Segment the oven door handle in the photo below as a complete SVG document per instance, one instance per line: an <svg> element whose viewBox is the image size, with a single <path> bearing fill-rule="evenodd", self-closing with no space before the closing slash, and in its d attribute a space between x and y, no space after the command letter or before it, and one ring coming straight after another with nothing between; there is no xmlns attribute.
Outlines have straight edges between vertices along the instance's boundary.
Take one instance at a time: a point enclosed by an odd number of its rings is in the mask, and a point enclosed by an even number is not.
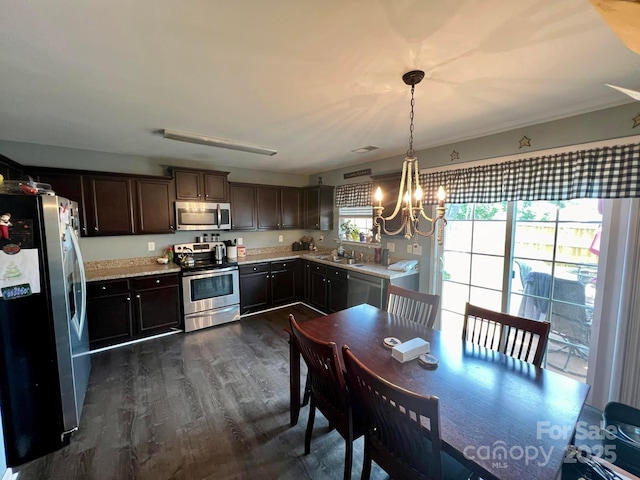
<svg viewBox="0 0 640 480"><path fill-rule="evenodd" d="M223 268L211 270L191 272L183 272L183 277L198 278L205 278L214 276L220 273L224 273L229 272L238 271L238 267L227 267Z"/></svg>

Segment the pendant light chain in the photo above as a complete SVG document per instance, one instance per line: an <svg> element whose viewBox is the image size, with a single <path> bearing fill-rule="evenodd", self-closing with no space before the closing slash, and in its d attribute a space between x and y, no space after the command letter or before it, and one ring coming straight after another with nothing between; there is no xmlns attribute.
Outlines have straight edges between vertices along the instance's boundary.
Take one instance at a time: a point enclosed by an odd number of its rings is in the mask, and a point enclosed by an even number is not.
<svg viewBox="0 0 640 480"><path fill-rule="evenodd" d="M410 124L410 129L409 148L407 152L407 157L411 158L415 157L415 152L413 146L414 119L414 109L415 101L414 96L415 84L412 84L411 89L411 101Z"/></svg>

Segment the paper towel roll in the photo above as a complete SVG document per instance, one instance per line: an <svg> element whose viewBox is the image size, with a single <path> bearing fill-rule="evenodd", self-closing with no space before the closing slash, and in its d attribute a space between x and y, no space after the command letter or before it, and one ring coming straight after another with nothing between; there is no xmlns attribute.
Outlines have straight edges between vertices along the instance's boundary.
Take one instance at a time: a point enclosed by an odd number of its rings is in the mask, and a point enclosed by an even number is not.
<svg viewBox="0 0 640 480"><path fill-rule="evenodd" d="M227 246L226 249L226 253L228 258L237 258L237 246Z"/></svg>

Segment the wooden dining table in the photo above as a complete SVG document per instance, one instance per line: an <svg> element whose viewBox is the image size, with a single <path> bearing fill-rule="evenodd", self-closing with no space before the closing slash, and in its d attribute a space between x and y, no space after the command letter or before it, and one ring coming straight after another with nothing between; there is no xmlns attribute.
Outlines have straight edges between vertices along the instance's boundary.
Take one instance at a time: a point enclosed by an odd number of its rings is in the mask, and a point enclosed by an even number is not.
<svg viewBox="0 0 640 480"><path fill-rule="evenodd" d="M335 342L339 348L346 344L361 361L380 376L399 386L421 394L439 396L442 445L449 454L479 474L483 479L518 480L555 480L563 462L565 449L570 441L589 390L587 384L462 340L462 335L448 335L366 304L363 304L299 324L304 331L321 340ZM385 337L396 337L403 342L418 337L430 342L430 353L439 360L436 369L426 369L416 359L402 363L392 357L391 350L382 344ZM290 417L292 426L297 423L301 405L300 356L294 342L290 340Z"/></svg>

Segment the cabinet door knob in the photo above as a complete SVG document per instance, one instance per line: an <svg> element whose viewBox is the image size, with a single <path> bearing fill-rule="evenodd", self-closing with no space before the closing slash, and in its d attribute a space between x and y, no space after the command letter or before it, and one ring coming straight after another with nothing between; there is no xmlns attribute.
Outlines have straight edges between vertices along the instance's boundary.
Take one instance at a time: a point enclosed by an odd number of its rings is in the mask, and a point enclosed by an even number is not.
<svg viewBox="0 0 640 480"><path fill-rule="evenodd" d="M160 284L160 280L158 278L155 282L156 284Z"/></svg>
<svg viewBox="0 0 640 480"><path fill-rule="evenodd" d="M142 295L138 294L137 293L136 298L141 298L141 296Z"/></svg>
<svg viewBox="0 0 640 480"><path fill-rule="evenodd" d="M288 265L285 263L284 262L283 267L286 267Z"/></svg>
<svg viewBox="0 0 640 480"><path fill-rule="evenodd" d="M107 287L103 285L101 288L102 290L106 290L107 288Z"/></svg>
<svg viewBox="0 0 640 480"><path fill-rule="evenodd" d="M253 267L253 270L256 271L257 271L257 267Z"/></svg>
<svg viewBox="0 0 640 480"><path fill-rule="evenodd" d="M174 229L174 226L172 225L170 225L170 229Z"/></svg>
<svg viewBox="0 0 640 480"><path fill-rule="evenodd" d="M127 297L126 300L129 301L132 299L129 297Z"/></svg>
<svg viewBox="0 0 640 480"><path fill-rule="evenodd" d="M96 227L94 227L94 229L97 233L99 230L99 229L96 225Z"/></svg>

